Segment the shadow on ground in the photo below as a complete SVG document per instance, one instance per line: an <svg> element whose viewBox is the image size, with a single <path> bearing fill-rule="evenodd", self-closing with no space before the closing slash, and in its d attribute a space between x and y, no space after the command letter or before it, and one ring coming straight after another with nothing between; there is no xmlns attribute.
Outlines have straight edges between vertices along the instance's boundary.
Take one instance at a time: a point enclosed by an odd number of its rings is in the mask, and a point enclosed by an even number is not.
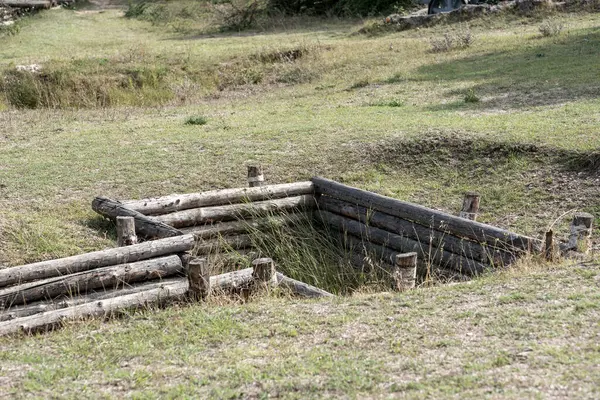
<svg viewBox="0 0 600 400"><path fill-rule="evenodd" d="M568 31L553 39L544 39L534 38L524 39L521 47L511 51L500 51L476 55L424 66L418 69L416 79L423 81L450 81L481 82L465 90L453 90L446 92L450 98L471 91L483 100L471 106L475 108L501 108L508 109L561 104L576 100L595 99L600 97L600 83L598 79L598 65L600 65L600 27ZM431 107L433 111L459 108L455 102ZM589 82L598 82L595 86Z"/></svg>

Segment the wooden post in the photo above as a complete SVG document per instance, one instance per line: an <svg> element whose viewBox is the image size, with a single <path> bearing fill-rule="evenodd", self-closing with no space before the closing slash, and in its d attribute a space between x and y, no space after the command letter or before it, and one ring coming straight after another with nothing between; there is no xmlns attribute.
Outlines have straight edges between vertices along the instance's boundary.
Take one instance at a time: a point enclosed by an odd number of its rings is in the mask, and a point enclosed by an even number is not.
<svg viewBox="0 0 600 400"><path fill-rule="evenodd" d="M273 260L270 258L260 258L252 261L253 271L253 276L256 281L262 282L268 285L277 282L275 266Z"/></svg>
<svg viewBox="0 0 600 400"><path fill-rule="evenodd" d="M130 216L116 216L117 240L117 244L119 247L132 245L137 243L137 237L135 229L135 219Z"/></svg>
<svg viewBox="0 0 600 400"><path fill-rule="evenodd" d="M545 237L545 259L550 262L554 260L554 251L553 234L553 230L550 230L546 232Z"/></svg>
<svg viewBox="0 0 600 400"><path fill-rule="evenodd" d="M189 297L195 300L205 300L210 292L210 272L206 258L194 258L189 261L188 272L189 289L188 290Z"/></svg>
<svg viewBox="0 0 600 400"><path fill-rule="evenodd" d="M464 196L462 209L460 213L459 212L459 217L475 221L477 216L478 211L480 202L480 194L473 192L467 192Z"/></svg>
<svg viewBox="0 0 600 400"><path fill-rule="evenodd" d="M417 257L417 252L409 252L411 253L398 254L396 257L394 269L392 271L392 279L393 289L397 291L404 291L415 287L416 281Z"/></svg>
<svg viewBox="0 0 600 400"><path fill-rule="evenodd" d="M590 249L590 240L592 232L592 227L594 216L591 214L581 212L574 215L570 230L571 230L568 245L569 249L584 253L588 253Z"/></svg>
<svg viewBox="0 0 600 400"><path fill-rule="evenodd" d="M262 166L248 166L248 176L247 180L248 180L249 187L254 187L263 186L264 178L264 176L262 170Z"/></svg>

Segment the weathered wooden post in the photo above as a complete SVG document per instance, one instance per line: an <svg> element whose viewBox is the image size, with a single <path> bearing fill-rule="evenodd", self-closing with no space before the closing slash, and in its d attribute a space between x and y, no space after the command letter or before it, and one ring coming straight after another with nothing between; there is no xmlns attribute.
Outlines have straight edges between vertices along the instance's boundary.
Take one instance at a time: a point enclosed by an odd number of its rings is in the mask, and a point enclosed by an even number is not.
<svg viewBox="0 0 600 400"><path fill-rule="evenodd" d="M553 234L553 230L550 229L550 230L546 232L545 237L545 259L550 262L554 260L554 247Z"/></svg>
<svg viewBox="0 0 600 400"><path fill-rule="evenodd" d="M480 202L480 194L473 192L467 192L464 196L463 202L462 209L459 214L459 217L475 221L476 220Z"/></svg>
<svg viewBox="0 0 600 400"><path fill-rule="evenodd" d="M208 296L210 292L210 271L207 260L206 258L194 258L189 261L188 272L189 289L188 290L189 297L195 300L205 300Z"/></svg>
<svg viewBox="0 0 600 400"><path fill-rule="evenodd" d="M568 245L568 249L577 251L583 253L588 253L590 249L590 240L592 232L592 227L594 216L588 213L580 212L574 214L570 229L570 235Z"/></svg>
<svg viewBox="0 0 600 400"><path fill-rule="evenodd" d="M247 180L250 188L251 187L255 187L262 186L264 181L264 177L262 169L262 166L248 166L248 175Z"/></svg>
<svg viewBox="0 0 600 400"><path fill-rule="evenodd" d="M132 245L137 243L137 237L135 229L135 219L130 216L117 216L116 218L117 240L117 244L119 247Z"/></svg>
<svg viewBox="0 0 600 400"><path fill-rule="evenodd" d="M391 273L393 289L397 291L404 291L415 287L416 283L417 257L417 252L409 252L411 253L397 254L395 261L395 265Z"/></svg>
<svg viewBox="0 0 600 400"><path fill-rule="evenodd" d="M273 260L270 258L260 258L252 261L253 271L253 277L257 282L261 282L267 285L275 284L277 283L275 266Z"/></svg>

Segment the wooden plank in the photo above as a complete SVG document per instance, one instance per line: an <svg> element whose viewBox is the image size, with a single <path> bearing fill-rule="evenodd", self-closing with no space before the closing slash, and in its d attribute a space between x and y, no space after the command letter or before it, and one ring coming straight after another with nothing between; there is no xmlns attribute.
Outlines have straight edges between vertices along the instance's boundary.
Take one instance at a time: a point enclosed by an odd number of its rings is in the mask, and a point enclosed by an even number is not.
<svg viewBox="0 0 600 400"><path fill-rule="evenodd" d="M542 245L540 240L521 235L492 226L454 216L418 205L369 192L355 188L320 177L312 178L316 193L326 195L371 209L382 212L429 227L433 229L451 233L456 236L463 237L482 243L487 243L493 246L511 252L516 250L529 251L541 251Z"/></svg>
<svg viewBox="0 0 600 400"><path fill-rule="evenodd" d="M36 280L49 278L129 262L133 262L176 253L181 253L192 249L195 244L194 235L185 235L146 242L134 245L93 252L59 259L0 269L0 287L24 283Z"/></svg>
<svg viewBox="0 0 600 400"><path fill-rule="evenodd" d="M302 209L314 207L315 200L313 195L303 195L301 196L289 197L281 199L239 204L191 209L153 217L156 221L167 224L176 228L203 225L223 221L237 220L247 218L253 218L283 212L293 212Z"/></svg>
<svg viewBox="0 0 600 400"><path fill-rule="evenodd" d="M176 255L163 257L95 269L91 271L87 271L43 280L11 287L0 291L0 307L9 308L15 305L20 305L44 299L50 300L63 295L76 296L97 289L113 289L123 285L141 281L165 278L177 274L184 274L180 258Z"/></svg>
<svg viewBox="0 0 600 400"><path fill-rule="evenodd" d="M127 216L135 218L135 224L136 232L149 239L170 237L182 235L182 232L164 223L155 220L127 207L116 201L102 197L96 197L92 202L92 209L103 216L115 220L119 216Z"/></svg>
<svg viewBox="0 0 600 400"><path fill-rule="evenodd" d="M507 265L514 261L514 255L506 251L487 246L443 232L378 211L370 210L365 207L353 204L327 196L319 196L318 203L319 209L328 211L354 219L371 226L377 227L418 241L425 249L431 245L459 255L495 267Z"/></svg>
<svg viewBox="0 0 600 400"><path fill-rule="evenodd" d="M131 209L147 215L160 215L190 209L212 206L216 206L277 199L302 195L313 194L314 191L312 182L308 181L258 187L226 189L189 194L178 194L162 197L139 200L129 200L120 202L125 206Z"/></svg>
<svg viewBox="0 0 600 400"><path fill-rule="evenodd" d="M447 251L431 246L425 247L420 243L412 239L388 232L378 228L368 226L358 221L325 211L320 211L319 213L324 222L335 228L365 240L394 249L401 253L412 252L416 252L422 260L429 261L436 265L444 267L450 267L456 270L464 273L475 274L483 272L487 267L483 264Z"/></svg>

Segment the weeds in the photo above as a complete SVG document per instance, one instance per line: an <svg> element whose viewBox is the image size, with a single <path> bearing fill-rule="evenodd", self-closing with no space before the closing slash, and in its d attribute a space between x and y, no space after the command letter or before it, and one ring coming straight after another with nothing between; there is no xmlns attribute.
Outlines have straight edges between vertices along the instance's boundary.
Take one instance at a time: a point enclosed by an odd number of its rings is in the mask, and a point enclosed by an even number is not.
<svg viewBox="0 0 600 400"><path fill-rule="evenodd" d="M435 37L430 39L431 51L435 53L446 52L455 49L462 49L470 47L473 43L475 38L468 27L466 28L462 28L455 32L447 32L441 37Z"/></svg>
<svg viewBox="0 0 600 400"><path fill-rule="evenodd" d="M480 99L475 93L473 89L469 89L465 95L464 100L465 103L477 103L481 100Z"/></svg>
<svg viewBox="0 0 600 400"><path fill-rule="evenodd" d="M559 35L562 31L564 27L563 23L557 20L553 19L548 19L541 24L538 28L540 34L544 37L550 37Z"/></svg>
<svg viewBox="0 0 600 400"><path fill-rule="evenodd" d="M208 120L203 116L191 116L185 121L185 125L203 125L207 124Z"/></svg>

